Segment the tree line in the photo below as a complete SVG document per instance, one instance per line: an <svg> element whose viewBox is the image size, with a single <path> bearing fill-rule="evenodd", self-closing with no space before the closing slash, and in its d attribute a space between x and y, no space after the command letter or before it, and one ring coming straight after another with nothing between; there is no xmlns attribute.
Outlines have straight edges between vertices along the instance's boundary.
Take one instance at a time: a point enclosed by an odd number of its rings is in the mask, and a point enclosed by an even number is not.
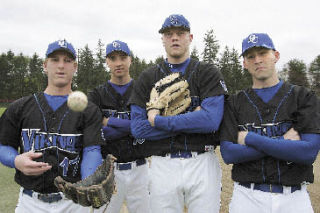
<svg viewBox="0 0 320 213"><path fill-rule="evenodd" d="M47 84L47 77L44 73L42 65L44 60L36 53L31 57L22 54L16 55L10 50L0 55L0 102L10 102L24 96L44 90ZM205 34L203 39L204 45L204 49L200 52L195 46L191 51L191 57L197 59L214 64L220 69L223 75L230 94L232 94L251 85L251 76L243 67L239 52L233 48L226 46L221 50L218 39L216 37L213 29L209 29ZM106 80L110 79L109 71L105 63L105 46L100 39L97 44L97 47L93 50L86 46L77 50L78 54L77 63L78 61L78 70L73 82L73 90L80 90L86 93L98 85L103 84ZM310 88L320 97L320 54L307 66L302 60L296 59L290 59L279 72L280 78L294 84L304 86ZM133 79L137 79L139 75L144 69L161 61L164 57L160 56L153 60L147 61L138 57L132 52L132 63L130 69L130 74Z"/></svg>

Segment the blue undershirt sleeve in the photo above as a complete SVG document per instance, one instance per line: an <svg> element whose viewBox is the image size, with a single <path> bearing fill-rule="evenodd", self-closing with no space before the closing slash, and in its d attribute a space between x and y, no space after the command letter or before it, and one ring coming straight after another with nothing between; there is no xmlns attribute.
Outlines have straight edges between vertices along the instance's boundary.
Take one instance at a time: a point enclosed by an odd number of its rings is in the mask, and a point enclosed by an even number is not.
<svg viewBox="0 0 320 213"><path fill-rule="evenodd" d="M220 124L223 116L224 100L224 95L219 95L221 96L216 96L207 98L202 101L201 106L201 110L186 113L173 116L155 116L155 128L163 130L173 132L196 133L209 133L218 130Z"/></svg>
<svg viewBox="0 0 320 213"><path fill-rule="evenodd" d="M107 126L104 126L102 127L104 139L109 140L113 140L118 139L122 137L127 136L128 134L127 132L119 131L118 129Z"/></svg>
<svg viewBox="0 0 320 213"><path fill-rule="evenodd" d="M101 148L99 145L95 145L93 146L89 146L84 148L83 153L81 165L81 179L84 179L89 176L93 174L97 168L102 162Z"/></svg>
<svg viewBox="0 0 320 213"><path fill-rule="evenodd" d="M239 144L235 144L231 142L227 141L222 141L220 145L220 149L221 153L223 159L226 164L235 164L255 160L262 158L266 156L264 153L257 150L251 147Z"/></svg>
<svg viewBox="0 0 320 213"><path fill-rule="evenodd" d="M130 134L130 125L131 121L127 119L123 119L112 117L110 117L108 121L108 122L107 126L115 128L120 131L122 131L128 134Z"/></svg>
<svg viewBox="0 0 320 213"><path fill-rule="evenodd" d="M14 148L12 146L4 145L0 144L0 162L4 165L11 168L15 168L15 166L14 161L16 156L18 155L18 151Z"/></svg>
<svg viewBox="0 0 320 213"><path fill-rule="evenodd" d="M249 132L246 137L245 140L246 145L251 146L256 149L276 158L297 163L305 164L309 165L313 163L317 156L320 146L320 134L300 134L301 140L289 140L278 138L280 139L275 139L264 136L262 136L252 132Z"/></svg>
<svg viewBox="0 0 320 213"><path fill-rule="evenodd" d="M141 139L156 140L166 138L176 135L177 134L167 131L158 129L151 126L148 120L146 110L136 105L131 105L131 132L134 138Z"/></svg>

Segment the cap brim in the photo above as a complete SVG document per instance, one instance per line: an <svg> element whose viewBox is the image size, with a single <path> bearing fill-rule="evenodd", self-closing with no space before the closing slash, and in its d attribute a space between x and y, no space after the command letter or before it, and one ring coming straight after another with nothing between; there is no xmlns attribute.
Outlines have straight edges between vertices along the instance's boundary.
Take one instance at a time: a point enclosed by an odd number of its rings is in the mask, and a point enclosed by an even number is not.
<svg viewBox="0 0 320 213"><path fill-rule="evenodd" d="M162 28L158 31L161 35L163 33L167 30L173 28L181 28L185 30L190 32L190 28L183 26L167 26L169 27Z"/></svg>
<svg viewBox="0 0 320 213"><path fill-rule="evenodd" d="M66 48L59 48L57 49L56 49L49 53L47 56L48 57L55 52L59 51L63 51L68 53L73 57L71 58L76 59L76 57L73 52Z"/></svg>

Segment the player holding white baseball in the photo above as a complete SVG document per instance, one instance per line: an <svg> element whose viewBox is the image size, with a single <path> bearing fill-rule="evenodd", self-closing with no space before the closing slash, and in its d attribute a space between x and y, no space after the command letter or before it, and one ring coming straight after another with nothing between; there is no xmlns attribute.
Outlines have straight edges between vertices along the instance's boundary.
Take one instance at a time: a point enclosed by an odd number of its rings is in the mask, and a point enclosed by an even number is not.
<svg viewBox="0 0 320 213"><path fill-rule="evenodd" d="M15 180L21 187L18 203L15 212L19 213L70 212L89 212L90 208L81 206L65 198L63 194L57 190L54 184L54 178L60 176L67 181L74 183L81 179L80 170L83 178L93 173L102 160L100 149L101 139L101 115L99 109L91 102L83 112L75 112L70 110L67 105L67 98L71 91L72 78L77 69L76 54L73 46L65 40L60 40L49 44L46 54L46 58L43 65L45 72L48 76L48 84L44 92L40 92L17 100L9 106L0 119L0 162L9 167L16 169Z"/></svg>

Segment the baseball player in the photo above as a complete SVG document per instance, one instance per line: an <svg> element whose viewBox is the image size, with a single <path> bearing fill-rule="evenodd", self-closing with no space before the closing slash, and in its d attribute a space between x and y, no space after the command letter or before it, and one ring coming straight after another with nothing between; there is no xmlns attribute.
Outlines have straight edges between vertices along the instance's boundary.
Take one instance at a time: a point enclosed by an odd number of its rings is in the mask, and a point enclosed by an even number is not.
<svg viewBox="0 0 320 213"><path fill-rule="evenodd" d="M224 96L226 89L222 76L218 69L213 65L191 59L189 49L193 36L190 32L190 23L183 15L173 14L166 18L159 32L162 36L162 41L168 57L161 63L151 67L141 74L134 88L133 94L130 100L131 108L131 128L133 136L140 139L138 146L143 147L145 157L151 156L151 163L149 172L150 184L150 204L152 213L182 213L185 205L188 209L188 213L210 212L219 212L220 204L221 180L221 169L214 150L219 143L213 132L217 131L223 116ZM188 81L191 99L191 105L185 113L172 116L161 116L158 109L146 110L146 104L149 100L151 90L155 83L166 76L178 71Z"/></svg>
<svg viewBox="0 0 320 213"><path fill-rule="evenodd" d="M319 101L313 92L303 87L294 85L283 81L278 78L275 66L280 57L270 37L263 33L253 33L243 40L242 45L243 66L251 74L253 82L252 88L241 91L237 94L230 97L226 104L225 113L221 130L221 151L224 162L233 164L232 173L232 178L235 182L233 194L229 209L230 213L259 213L302 212L306 213L313 212L306 185L314 181L312 165L316 158L320 145L320 124Z"/></svg>
<svg viewBox="0 0 320 213"><path fill-rule="evenodd" d="M48 77L48 84L44 92L40 92L20 99L12 103L3 114L0 120L0 161L5 165L16 169L15 180L21 187L18 203L15 212L19 213L26 212L38 213L49 212L89 212L90 208L81 206L65 198L63 194L54 186L54 178L60 176L70 182L75 182L81 179L80 172L80 168L86 170L85 175L92 173L101 162L100 144L103 142L101 136L101 115L99 109L94 104L89 102L87 108L82 112L74 112L68 109L66 101L71 90L72 78L77 68L76 57L76 53L73 46L65 40L60 40L49 44L46 54L46 58L43 65L44 70ZM81 162L88 162L88 155L91 161L83 166ZM90 157L95 152L99 153L94 155L95 159Z"/></svg>
<svg viewBox="0 0 320 213"><path fill-rule="evenodd" d="M147 162L143 155L139 153L138 146L133 145L137 143L131 135L130 128L131 119L129 106L127 105L133 88L134 82L130 77L129 70L131 63L131 53L127 43L116 40L107 45L106 50L106 63L110 70L111 79L103 85L99 86L89 93L89 99L98 106L104 115L103 122L103 131L106 142L106 146L102 147L103 156L110 154L114 155L117 159L115 163L115 177L117 193L113 195L109 204L106 212L115 213L119 213L124 201L125 201L128 209L130 213L149 213L149 207L148 174ZM97 212L104 210L106 206L102 206Z"/></svg>

